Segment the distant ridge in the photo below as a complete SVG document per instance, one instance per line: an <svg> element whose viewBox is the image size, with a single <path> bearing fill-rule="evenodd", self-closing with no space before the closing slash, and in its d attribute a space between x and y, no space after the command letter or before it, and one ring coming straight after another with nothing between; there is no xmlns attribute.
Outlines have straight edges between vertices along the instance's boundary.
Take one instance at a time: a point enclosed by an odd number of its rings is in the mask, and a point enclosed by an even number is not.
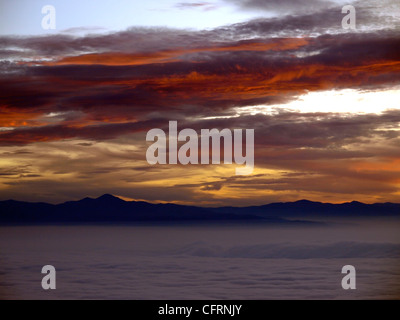
<svg viewBox="0 0 400 320"><path fill-rule="evenodd" d="M204 221L261 221L275 223L291 222L288 220L317 217L361 217L400 216L400 204L392 203L386 203L366 204L356 201L339 204L322 203L306 200L284 203L273 203L259 206L239 207L226 207L210 208L172 204L154 204L142 201L126 201L109 194L105 194L98 198L85 198L78 201L70 201L56 205L44 203L34 203L10 200L0 202L0 224L31 224L54 223L104 223L145 222Z"/></svg>
<svg viewBox="0 0 400 320"><path fill-rule="evenodd" d="M349 202L338 204L315 202L303 199L298 201L283 203L285 202L273 203L259 206L243 207L227 207L213 208L217 212L229 212L239 214L246 212L260 216L267 216L271 217L275 216L284 217L308 217L343 216L341 217L350 216L354 217L359 216L400 216L400 204L394 203L383 203L367 204L356 201Z"/></svg>

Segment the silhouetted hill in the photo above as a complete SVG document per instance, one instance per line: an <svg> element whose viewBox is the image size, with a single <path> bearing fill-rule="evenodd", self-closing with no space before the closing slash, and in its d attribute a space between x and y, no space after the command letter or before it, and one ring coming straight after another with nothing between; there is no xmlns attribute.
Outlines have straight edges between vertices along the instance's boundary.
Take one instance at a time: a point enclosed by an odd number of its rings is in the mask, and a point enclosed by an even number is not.
<svg viewBox="0 0 400 320"><path fill-rule="evenodd" d="M75 223L82 223L91 222L96 223L107 222L120 223L118 222L163 221L199 221L244 220L255 220L263 218L257 216L215 212L205 208L171 204L153 204L145 202L135 201L125 201L111 195L104 195L96 199L87 198L77 201L71 201L56 205L41 203L32 203L10 200L0 202L0 223L62 223L66 222ZM270 219L279 223L280 219Z"/></svg>
<svg viewBox="0 0 400 320"><path fill-rule="evenodd" d="M290 222L286 218L298 220L302 218L315 217L344 216L348 217L361 216L400 216L400 204L388 203L364 204L356 201L340 204L321 203L304 200L286 203L274 203L260 206L242 207L230 207L208 208L171 204L153 204L141 201L125 201L111 195L106 194L96 199L87 198L77 201L71 201L56 205L41 203L33 203L10 200L0 202L0 223L4 224L11 223L24 224L39 223L110 223L172 221L262 221L274 223Z"/></svg>
<svg viewBox="0 0 400 320"><path fill-rule="evenodd" d="M225 213L248 214L256 215L262 217L311 217L344 216L348 217L365 216L400 216L400 204L392 203L386 203L366 204L356 201L339 204L324 203L305 200L300 200L295 202L281 203L273 203L259 206L243 207L226 207L214 208L215 212Z"/></svg>

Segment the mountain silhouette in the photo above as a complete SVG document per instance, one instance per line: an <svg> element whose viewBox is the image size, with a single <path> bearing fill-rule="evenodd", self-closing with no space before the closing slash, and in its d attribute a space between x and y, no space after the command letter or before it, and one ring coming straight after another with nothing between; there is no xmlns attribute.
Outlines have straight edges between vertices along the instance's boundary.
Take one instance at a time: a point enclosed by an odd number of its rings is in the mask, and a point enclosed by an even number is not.
<svg viewBox="0 0 400 320"><path fill-rule="evenodd" d="M386 203L366 204L355 201L341 204L335 204L316 202L306 200L284 203L273 203L259 206L239 207L225 207L211 208L181 205L168 203L164 204L156 204L140 201L125 201L108 193L98 198L87 198L77 201L70 201L60 204L34 203L10 200L0 202L0 224L30 224L53 223L106 223L189 221L259 221L275 223L281 223L293 221L301 222L301 218L320 217L359 217L400 216L400 204L392 203Z"/></svg>

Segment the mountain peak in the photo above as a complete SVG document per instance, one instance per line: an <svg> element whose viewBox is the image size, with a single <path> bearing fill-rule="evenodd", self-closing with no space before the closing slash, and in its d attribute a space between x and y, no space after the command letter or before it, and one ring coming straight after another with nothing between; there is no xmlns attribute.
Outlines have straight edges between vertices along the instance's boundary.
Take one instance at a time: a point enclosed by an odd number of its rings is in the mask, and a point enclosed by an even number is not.
<svg viewBox="0 0 400 320"><path fill-rule="evenodd" d="M117 200L119 201L123 201L123 200L110 194L105 194L101 196L96 199L96 200L109 201L113 201Z"/></svg>
<svg viewBox="0 0 400 320"><path fill-rule="evenodd" d="M302 199L294 202L297 204L314 204L319 202L316 202L304 199Z"/></svg>
<svg viewBox="0 0 400 320"><path fill-rule="evenodd" d="M356 205L364 205L364 203L357 201L352 201L347 204Z"/></svg>

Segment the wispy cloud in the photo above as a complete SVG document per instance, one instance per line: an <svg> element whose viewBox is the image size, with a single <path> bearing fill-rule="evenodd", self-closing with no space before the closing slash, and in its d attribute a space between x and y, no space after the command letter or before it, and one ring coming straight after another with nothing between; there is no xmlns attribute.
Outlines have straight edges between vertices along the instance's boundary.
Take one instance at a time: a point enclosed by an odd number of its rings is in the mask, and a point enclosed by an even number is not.
<svg viewBox="0 0 400 320"><path fill-rule="evenodd" d="M217 5L209 2L180 2L175 5L175 7L183 10L192 9L200 9L205 11L212 10L217 8Z"/></svg>

